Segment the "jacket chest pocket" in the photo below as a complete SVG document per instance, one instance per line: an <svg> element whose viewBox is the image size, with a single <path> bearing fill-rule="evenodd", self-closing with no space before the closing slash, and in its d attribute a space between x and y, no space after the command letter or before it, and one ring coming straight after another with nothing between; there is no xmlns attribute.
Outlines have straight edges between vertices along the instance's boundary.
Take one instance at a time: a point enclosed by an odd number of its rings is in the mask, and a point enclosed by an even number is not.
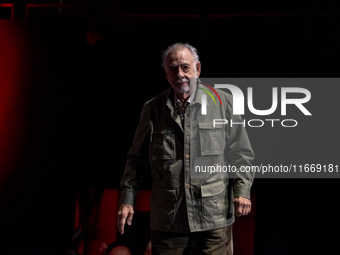
<svg viewBox="0 0 340 255"><path fill-rule="evenodd" d="M152 159L155 160L168 160L175 159L175 134L174 130L168 129L163 129L159 131L155 131L152 136Z"/></svg>
<svg viewBox="0 0 340 255"><path fill-rule="evenodd" d="M212 122L199 122L199 130L198 128L200 143L201 154L202 156L211 155L219 155L223 154L223 142L224 144L223 136L224 138L223 131L224 131L223 126L219 125L215 127L214 128Z"/></svg>

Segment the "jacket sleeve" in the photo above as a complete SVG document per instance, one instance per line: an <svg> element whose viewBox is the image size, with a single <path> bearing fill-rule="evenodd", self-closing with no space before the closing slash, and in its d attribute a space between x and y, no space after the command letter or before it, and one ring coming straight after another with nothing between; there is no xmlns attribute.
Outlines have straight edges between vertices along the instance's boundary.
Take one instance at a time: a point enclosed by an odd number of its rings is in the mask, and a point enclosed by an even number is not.
<svg viewBox="0 0 340 255"><path fill-rule="evenodd" d="M148 160L149 154L149 145L151 130L151 123L150 118L148 112L148 107L146 103L143 107L138 126L134 136L133 144L127 155L127 160L126 164L122 178L120 182L120 195L119 204L129 204L133 205L136 192L138 191L139 185L149 168Z"/></svg>
<svg viewBox="0 0 340 255"><path fill-rule="evenodd" d="M240 172L242 166L251 166L251 162L254 158L254 153L251 147L250 143L245 127L245 122L240 115L233 115L232 108L232 101L228 97L227 104L227 112L229 116L229 122L226 143L226 153L227 161L231 165L236 167L236 171L234 174L234 184L233 182L234 197L241 196L250 199L250 191L254 178L255 173L249 172Z"/></svg>

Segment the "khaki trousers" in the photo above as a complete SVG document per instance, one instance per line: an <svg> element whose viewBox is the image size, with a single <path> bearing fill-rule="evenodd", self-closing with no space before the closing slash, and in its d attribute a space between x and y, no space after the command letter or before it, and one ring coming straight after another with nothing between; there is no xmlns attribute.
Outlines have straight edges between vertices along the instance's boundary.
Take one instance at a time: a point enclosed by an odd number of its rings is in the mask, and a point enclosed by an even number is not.
<svg viewBox="0 0 340 255"><path fill-rule="evenodd" d="M152 255L186 255L193 254L201 255L205 254L210 255L233 255L232 225L225 227L213 230L207 231L195 232L183 234L184 233L173 233L151 230Z"/></svg>

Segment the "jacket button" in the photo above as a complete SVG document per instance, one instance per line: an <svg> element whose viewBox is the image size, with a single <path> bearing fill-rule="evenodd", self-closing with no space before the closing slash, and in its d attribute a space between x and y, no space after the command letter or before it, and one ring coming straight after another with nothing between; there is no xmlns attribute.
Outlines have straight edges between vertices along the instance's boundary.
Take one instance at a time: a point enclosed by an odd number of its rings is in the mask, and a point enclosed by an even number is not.
<svg viewBox="0 0 340 255"><path fill-rule="evenodd" d="M190 185L188 184L186 184L186 188L189 189L190 187Z"/></svg>
<svg viewBox="0 0 340 255"><path fill-rule="evenodd" d="M184 157L187 159L191 158L190 157L190 155L188 154Z"/></svg>

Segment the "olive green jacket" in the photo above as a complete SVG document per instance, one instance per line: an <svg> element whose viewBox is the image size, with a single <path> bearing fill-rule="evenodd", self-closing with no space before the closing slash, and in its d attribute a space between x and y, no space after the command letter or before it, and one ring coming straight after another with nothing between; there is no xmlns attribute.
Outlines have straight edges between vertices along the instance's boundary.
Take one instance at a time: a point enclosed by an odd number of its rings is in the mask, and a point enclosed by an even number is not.
<svg viewBox="0 0 340 255"><path fill-rule="evenodd" d="M232 115L232 95L216 88L222 102L215 105L211 96L207 96L207 115L201 115L201 101L203 90L197 88L195 98L186 108L183 128L181 120L174 108L174 90L170 88L146 103L143 108L132 146L127 156L127 162L121 182L121 191L119 203L133 204L135 194L143 177L147 171L151 171L152 179L151 208L151 228L155 230L173 232L204 231L223 227L232 224L234 220L233 206L232 201L234 197L239 196L250 198L250 191L254 176L254 173L230 173L226 172L214 173L203 172L204 166L225 166L232 165L238 170L243 166L250 166L250 162L254 157L245 128L239 115ZM227 119L229 123L224 125L219 124L213 125L213 119ZM208 89L205 86L198 84L198 88ZM235 124L231 127L229 120L233 120ZM197 171L199 165L202 172Z"/></svg>

